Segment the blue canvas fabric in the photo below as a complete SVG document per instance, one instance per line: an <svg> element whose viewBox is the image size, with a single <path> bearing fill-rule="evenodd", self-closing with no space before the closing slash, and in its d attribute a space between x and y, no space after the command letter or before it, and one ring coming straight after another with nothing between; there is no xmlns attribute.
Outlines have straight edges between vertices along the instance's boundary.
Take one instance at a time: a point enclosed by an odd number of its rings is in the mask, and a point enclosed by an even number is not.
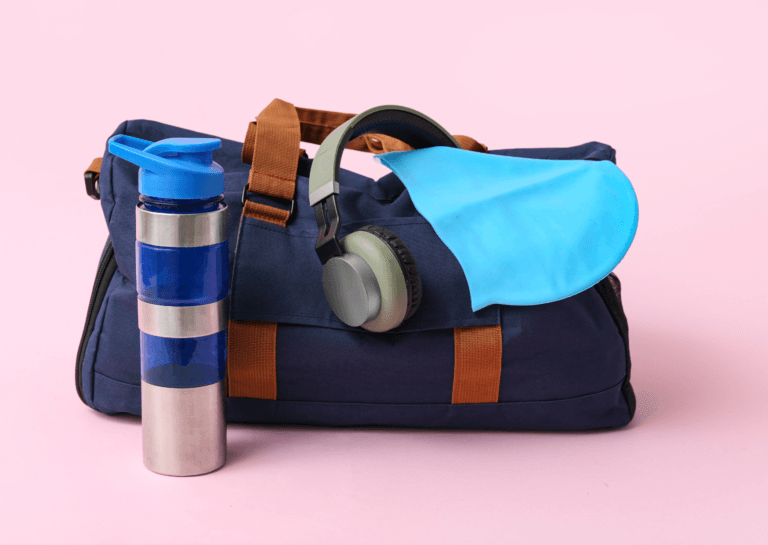
<svg viewBox="0 0 768 545"><path fill-rule="evenodd" d="M407 190L394 173L375 180L342 169L339 204L344 220L342 236L368 223L390 228L407 244L417 262L423 285L423 301L415 316L395 330L381 335L346 326L329 310L321 285L321 266L313 249L317 231L313 210L306 204L311 160L301 159L297 172L296 217L284 228L242 216L241 194L250 166L240 162L241 143L225 140L212 158L225 169L225 200L230 208L231 319L277 322L277 400L228 398L228 420L235 422L553 430L607 428L627 425L634 413L634 397L629 381L629 355L617 281L614 277L564 300L532 307L492 305L472 313L469 288L457 260L415 208ZM134 250L138 168L105 152L100 178L101 200L117 265L95 314L93 332L85 340L80 386L86 404L104 413L140 413L140 367ZM502 329L503 355L499 403L471 405L451 405L454 358L453 327L499 324ZM493 151L500 155L536 158L614 160L615 150L603 144L591 143L571 148ZM114 132L154 141L171 137L204 137L211 136L149 121L128 121ZM283 207L267 198L255 196L250 199Z"/></svg>

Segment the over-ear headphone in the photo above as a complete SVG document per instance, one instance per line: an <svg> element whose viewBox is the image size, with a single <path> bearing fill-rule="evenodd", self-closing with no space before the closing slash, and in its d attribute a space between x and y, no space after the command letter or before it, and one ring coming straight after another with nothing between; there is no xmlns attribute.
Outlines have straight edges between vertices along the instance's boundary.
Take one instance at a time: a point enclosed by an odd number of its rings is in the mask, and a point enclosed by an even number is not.
<svg viewBox="0 0 768 545"><path fill-rule="evenodd" d="M315 211L319 232L315 249L324 266L322 277L324 291L332 310L341 321L352 327L360 326L372 332L384 332L397 327L416 312L421 300L421 283L415 261L405 244L392 232L384 228L370 225L357 230L339 241L340 218L336 196L339 192L339 171L342 152L349 141L368 133L383 134L400 140L416 149L438 146L460 147L454 138L438 124L423 114L401 106L380 106L363 112L336 128L322 143L312 163L309 180L309 200Z"/></svg>

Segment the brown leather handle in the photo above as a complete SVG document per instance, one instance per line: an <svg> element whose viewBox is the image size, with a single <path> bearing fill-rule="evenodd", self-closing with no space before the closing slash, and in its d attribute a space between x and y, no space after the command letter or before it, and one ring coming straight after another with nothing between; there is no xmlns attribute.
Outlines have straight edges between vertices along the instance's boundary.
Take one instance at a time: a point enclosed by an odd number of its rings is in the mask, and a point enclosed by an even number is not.
<svg viewBox="0 0 768 545"><path fill-rule="evenodd" d="M295 107L298 116L301 141L318 145L336 128L356 115L352 114ZM375 134L367 134L349 142L346 149L368 152L374 154L385 153L393 151L405 151L413 148L398 140L385 135ZM242 152L242 161L247 164L252 164L255 138L258 123L258 119L249 124ZM486 146L469 137L460 135L453 135L463 149L481 152L487 152Z"/></svg>
<svg viewBox="0 0 768 545"><path fill-rule="evenodd" d="M297 108L285 101L274 99L259 115L257 120L249 124L241 156L243 162L251 165L248 183L248 191L286 200L293 200L295 193L295 184L299 158L304 153L300 148L300 141L319 144L336 128L356 115L335 112ZM346 148L378 154L393 151L405 151L413 148L398 140L381 134L367 134L349 142ZM288 210L245 200L242 215L285 227L292 213ZM465 136L453 136L463 148L472 151L486 152L487 148L473 139Z"/></svg>

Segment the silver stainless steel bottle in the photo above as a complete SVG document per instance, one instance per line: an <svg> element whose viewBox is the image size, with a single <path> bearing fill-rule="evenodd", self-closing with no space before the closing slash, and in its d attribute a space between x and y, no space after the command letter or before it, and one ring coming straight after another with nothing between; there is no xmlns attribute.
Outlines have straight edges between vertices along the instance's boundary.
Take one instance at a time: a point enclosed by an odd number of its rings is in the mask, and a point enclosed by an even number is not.
<svg viewBox="0 0 768 545"><path fill-rule="evenodd" d="M113 154L138 165L140 201L136 209L136 274L141 352L143 453L145 466L154 472L176 476L201 475L224 465L226 454L225 390L229 275L228 263L227 208L223 201L224 181L222 168L212 160L212 152L222 146L219 139L171 138L154 143L124 135L111 138L108 147Z"/></svg>

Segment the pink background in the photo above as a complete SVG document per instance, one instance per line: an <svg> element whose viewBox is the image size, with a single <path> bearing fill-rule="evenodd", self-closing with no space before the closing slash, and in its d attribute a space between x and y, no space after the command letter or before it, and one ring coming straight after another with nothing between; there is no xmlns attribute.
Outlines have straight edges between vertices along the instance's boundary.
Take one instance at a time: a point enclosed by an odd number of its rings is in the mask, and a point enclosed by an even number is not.
<svg viewBox="0 0 768 545"><path fill-rule="evenodd" d="M3 7L2 62L3 267L3 385L0 397L3 443L0 453L0 543L262 542L267 543L768 543L768 471L766 299L766 107L766 2L493 2L409 2L367 3L227 2L16 2ZM619 269L630 325L634 385L639 397L637 419L624 430L590 433L508 433L230 426L228 465L207 477L180 479L156 476L142 466L139 418L103 416L80 403L74 388L74 360L97 263L107 232L100 205L85 196L81 173L124 119L149 118L242 141L247 124L275 96L305 107L355 112L384 103L400 103L426 112L453 132L472 136L492 147L570 146L597 139L617 148L619 165L635 184L642 216L636 241ZM382 172L367 156L349 153L344 166L370 173Z"/></svg>

